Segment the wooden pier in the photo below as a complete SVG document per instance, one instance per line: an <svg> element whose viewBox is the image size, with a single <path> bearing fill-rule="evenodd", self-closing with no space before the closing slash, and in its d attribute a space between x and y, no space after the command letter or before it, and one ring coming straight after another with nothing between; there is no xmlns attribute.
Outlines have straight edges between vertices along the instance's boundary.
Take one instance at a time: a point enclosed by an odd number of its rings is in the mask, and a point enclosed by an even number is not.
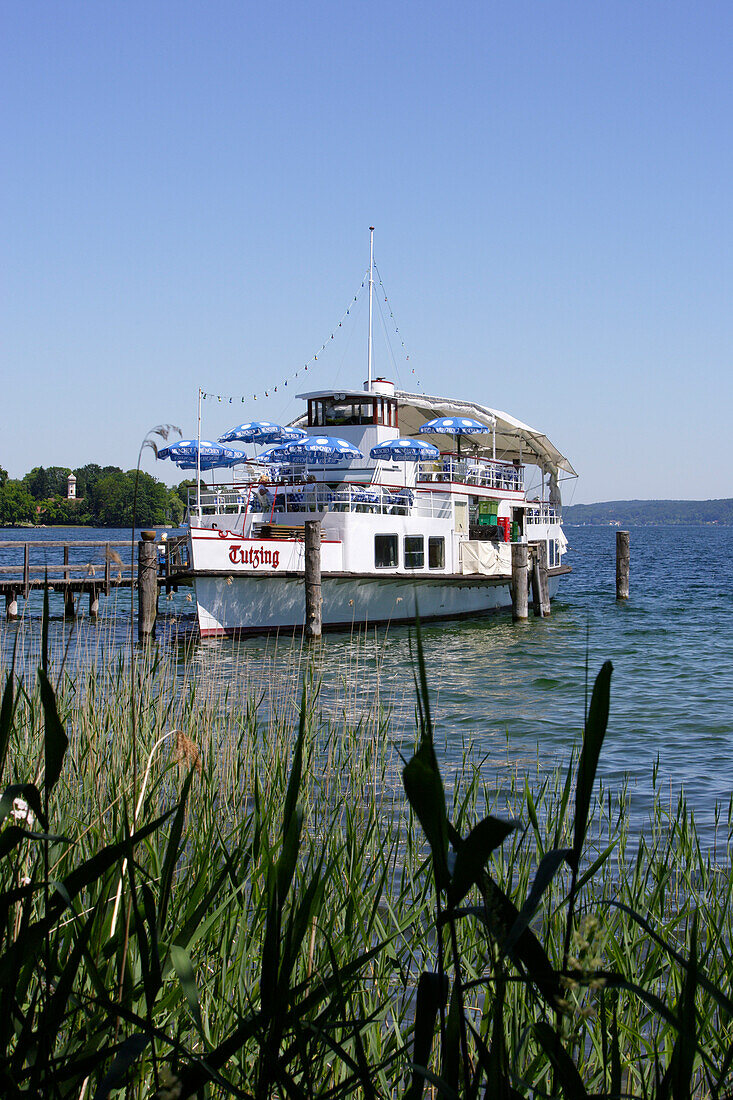
<svg viewBox="0 0 733 1100"><path fill-rule="evenodd" d="M94 541L90 540L30 540L26 541L0 541L0 596L4 596L7 619L19 618L19 599L28 600L32 593L42 591L47 582L51 594L63 595L65 616L74 617L81 597L87 595L90 616L98 613L100 596L108 597L116 588L138 588L141 550L131 556L131 540ZM146 567L154 583L155 598L160 587L173 591L181 584L191 584L185 552L186 537L179 536L158 540L155 532L145 532L145 542L152 543L154 570ZM149 606L145 613L150 618Z"/></svg>

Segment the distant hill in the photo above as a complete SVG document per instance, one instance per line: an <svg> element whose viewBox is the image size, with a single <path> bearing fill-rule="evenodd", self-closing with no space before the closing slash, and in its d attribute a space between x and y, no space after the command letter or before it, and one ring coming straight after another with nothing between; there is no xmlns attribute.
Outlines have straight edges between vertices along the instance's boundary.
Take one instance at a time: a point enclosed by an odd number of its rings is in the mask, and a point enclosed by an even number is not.
<svg viewBox="0 0 733 1100"><path fill-rule="evenodd" d="M569 524L616 525L622 526L675 524L687 525L733 524L733 498L711 500L622 500L584 505L580 504L563 507L563 521Z"/></svg>

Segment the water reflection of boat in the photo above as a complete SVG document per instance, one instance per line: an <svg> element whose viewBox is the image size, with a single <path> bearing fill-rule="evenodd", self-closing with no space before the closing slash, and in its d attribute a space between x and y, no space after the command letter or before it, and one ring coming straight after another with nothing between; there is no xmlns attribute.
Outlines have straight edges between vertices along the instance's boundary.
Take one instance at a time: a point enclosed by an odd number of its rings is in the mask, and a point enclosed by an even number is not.
<svg viewBox="0 0 733 1100"><path fill-rule="evenodd" d="M414 618L416 601L425 620L477 615L511 606L511 543L546 544L551 597L557 592L566 544L561 525L559 481L562 473L574 477L572 466L545 435L509 415L474 402L405 392L383 378L372 379L370 354L368 379L362 389L326 389L297 395L307 404L294 426L306 434L274 449L265 460L240 467L233 483L202 489L189 508L189 559L194 578L201 636L258 632L304 625L304 524L307 519L320 519L323 627L346 627L356 623L406 622ZM457 447L446 447L445 420L475 424L465 436L457 425ZM535 500L527 500L527 467L537 467L540 490ZM433 445L427 452L418 445L413 456L404 461L400 446L411 456L410 439ZM335 436L344 446L327 455Z"/></svg>

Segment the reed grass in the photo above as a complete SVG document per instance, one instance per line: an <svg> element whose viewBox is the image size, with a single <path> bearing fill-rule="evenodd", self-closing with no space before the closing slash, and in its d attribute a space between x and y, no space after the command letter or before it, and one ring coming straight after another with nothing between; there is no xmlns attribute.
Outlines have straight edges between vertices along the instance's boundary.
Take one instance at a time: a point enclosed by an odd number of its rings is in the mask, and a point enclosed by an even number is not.
<svg viewBox="0 0 733 1100"><path fill-rule="evenodd" d="M201 646L184 658L175 648L153 647L123 652L81 631L70 659L64 637L36 636L29 622L19 629L15 657L7 643L0 728L0 937L0 1090L7 1096L411 1096L727 1096L733 1088L730 984L733 904L730 868L731 809L722 812L714 849L702 844L687 806L659 789L643 836L630 831L626 790L608 791L594 777L605 731L610 668L602 670L571 768L528 774L519 769L491 770L467 746L459 766L441 770L425 661L417 651L413 730L393 721L407 702L388 693L363 696L361 672L374 639L355 639L342 666L333 668L327 647L273 646L257 659ZM137 739L138 784L132 785L132 728Z"/></svg>

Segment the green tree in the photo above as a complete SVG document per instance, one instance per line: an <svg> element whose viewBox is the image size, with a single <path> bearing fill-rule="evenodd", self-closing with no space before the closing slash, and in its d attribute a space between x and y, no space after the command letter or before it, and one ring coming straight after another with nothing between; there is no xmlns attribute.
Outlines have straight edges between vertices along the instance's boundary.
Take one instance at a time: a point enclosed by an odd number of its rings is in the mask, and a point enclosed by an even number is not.
<svg viewBox="0 0 733 1100"><path fill-rule="evenodd" d="M122 471L119 467L113 466L108 466L102 467L95 463L90 463L74 470L74 474L77 479L77 497L82 498L86 498L100 479L102 477L111 473L121 473Z"/></svg>
<svg viewBox="0 0 733 1100"><path fill-rule="evenodd" d="M0 486L0 525L9 526L36 521L36 503L22 482L14 480L6 480Z"/></svg>
<svg viewBox="0 0 733 1100"><path fill-rule="evenodd" d="M8 479L8 472L4 468L0 466L0 486L5 485Z"/></svg>
<svg viewBox="0 0 733 1100"><path fill-rule="evenodd" d="M33 498L37 500L46 500L55 496L66 497L68 476L71 472L70 468L56 466L45 468L41 466L33 468L23 479L23 483Z"/></svg>
<svg viewBox="0 0 733 1100"><path fill-rule="evenodd" d="M184 519L186 511L186 506L178 493L176 487L169 489L169 499L170 521L174 526L180 526Z"/></svg>
<svg viewBox="0 0 733 1100"><path fill-rule="evenodd" d="M133 521L133 505L135 490L136 470L124 472L119 471L106 474L98 480L90 492L88 504L93 522L103 526L131 526ZM135 519L138 526L168 524L171 516L171 502L168 488L149 474L141 472L139 476Z"/></svg>

